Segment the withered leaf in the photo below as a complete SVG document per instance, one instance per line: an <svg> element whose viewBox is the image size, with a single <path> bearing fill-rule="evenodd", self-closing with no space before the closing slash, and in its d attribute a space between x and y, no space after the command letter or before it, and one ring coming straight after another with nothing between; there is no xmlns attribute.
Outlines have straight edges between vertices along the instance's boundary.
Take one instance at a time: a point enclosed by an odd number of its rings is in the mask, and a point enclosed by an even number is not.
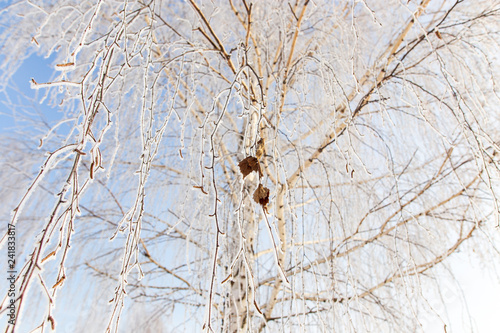
<svg viewBox="0 0 500 333"><path fill-rule="evenodd" d="M265 145L265 140L266 139L262 138L257 142L256 156L258 160L259 159L260 160L264 153Z"/></svg>
<svg viewBox="0 0 500 333"><path fill-rule="evenodd" d="M270 190L262 185L263 184L259 184L259 185L255 192L254 193L253 198L255 202L261 205L266 213L267 213L267 205L269 202L269 196Z"/></svg>
<svg viewBox="0 0 500 333"><path fill-rule="evenodd" d="M259 173L259 177L262 177L262 173L259 162L257 158L252 156L248 156L240 162L239 163L240 172L242 173L243 177L244 178L253 171L257 171Z"/></svg>

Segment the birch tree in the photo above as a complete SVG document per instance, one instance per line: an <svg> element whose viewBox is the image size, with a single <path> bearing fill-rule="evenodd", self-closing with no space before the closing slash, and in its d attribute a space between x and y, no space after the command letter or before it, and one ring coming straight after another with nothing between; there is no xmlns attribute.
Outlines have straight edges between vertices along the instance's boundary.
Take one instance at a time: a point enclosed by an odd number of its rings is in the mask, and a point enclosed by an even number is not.
<svg viewBox="0 0 500 333"><path fill-rule="evenodd" d="M212 332L345 332L422 331L433 317L448 325L431 301L442 292L441 274L448 258L458 251L475 252L489 262L499 262L494 240L499 222L499 42L500 2L496 0L278 1L225 0L221 1L91 1L12 1L1 10L1 84L5 92L16 69L32 54L55 57L53 78L42 83L34 71L31 86L60 114L60 121L51 123L27 116L28 125L2 140L2 249L6 248L8 224L17 228L17 320L4 331L143 332L197 331ZM0 309L5 316L9 298L6 293Z"/></svg>

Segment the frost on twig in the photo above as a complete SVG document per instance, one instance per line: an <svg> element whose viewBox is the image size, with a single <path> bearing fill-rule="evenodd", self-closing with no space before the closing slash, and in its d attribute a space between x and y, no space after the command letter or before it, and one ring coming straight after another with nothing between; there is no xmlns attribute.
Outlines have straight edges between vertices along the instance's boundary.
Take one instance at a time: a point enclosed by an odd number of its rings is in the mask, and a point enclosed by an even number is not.
<svg viewBox="0 0 500 333"><path fill-rule="evenodd" d="M449 282L441 265L457 252L493 258L500 212L499 177L498 56L497 32L500 28L498 6L489 0L478 0L471 6L462 1L315 1L275 2L225 1L116 2L101 0L94 3L63 0L55 3L15 1L1 11L0 88L8 98L5 106L16 119L16 131L1 137L2 220L16 226L18 240L17 275L19 320L8 332L55 329L62 331L163 331L167 330L239 332L292 331L414 331L428 328L421 318L438 318L451 325L435 304ZM12 78L33 49L50 59L53 73L49 79L34 70L29 76L34 93L27 100L10 95ZM82 320L65 324L69 309L76 309ZM10 298L5 294L0 309L4 315ZM2 250L8 246L6 229L2 229Z"/></svg>

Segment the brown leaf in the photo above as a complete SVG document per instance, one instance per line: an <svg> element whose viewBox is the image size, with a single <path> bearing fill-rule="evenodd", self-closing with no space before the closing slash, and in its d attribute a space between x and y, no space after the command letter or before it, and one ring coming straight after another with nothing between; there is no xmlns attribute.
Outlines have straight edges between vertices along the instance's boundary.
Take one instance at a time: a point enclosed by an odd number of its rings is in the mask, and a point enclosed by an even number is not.
<svg viewBox="0 0 500 333"><path fill-rule="evenodd" d="M270 190L262 185L263 184L259 184L259 185L255 192L254 193L253 198L255 202L261 205L266 213L267 213L267 205L269 202L269 194Z"/></svg>
<svg viewBox="0 0 500 333"><path fill-rule="evenodd" d="M256 156L258 160L259 158L259 161L264 153L265 146L265 142L264 138L261 138L257 143Z"/></svg>
<svg viewBox="0 0 500 333"><path fill-rule="evenodd" d="M259 173L259 177L262 177L262 173L259 162L257 158L252 156L248 156L240 162L239 163L240 172L242 173L243 177L244 178L253 171L257 171Z"/></svg>

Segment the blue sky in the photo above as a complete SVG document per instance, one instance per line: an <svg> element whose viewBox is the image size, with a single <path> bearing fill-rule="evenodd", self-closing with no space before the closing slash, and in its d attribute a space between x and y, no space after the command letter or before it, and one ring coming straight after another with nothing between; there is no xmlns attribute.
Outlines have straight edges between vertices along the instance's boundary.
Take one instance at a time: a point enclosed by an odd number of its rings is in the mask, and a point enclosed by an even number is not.
<svg viewBox="0 0 500 333"><path fill-rule="evenodd" d="M488 262L487 257L482 260L466 251L460 251L452 255L446 263L462 288L462 290L458 289L455 282L450 281L442 284L446 285L442 290L442 296L446 307L436 307L436 311L441 315L446 322L451 322L451 325L447 327L447 332L460 333L468 333L472 332L481 333L498 333L500 326L500 316L498 315L500 307L500 282L499 278L492 269L494 265L492 262ZM424 326L425 333L440 333L445 332L442 323L438 321L433 321ZM467 301L468 309L464 307L461 301L463 296ZM469 322L468 312L470 314L472 322ZM492 260L499 260L496 255Z"/></svg>
<svg viewBox="0 0 500 333"><path fill-rule="evenodd" d="M5 91L0 91L0 133L4 134L8 133L12 133L17 125L23 127L27 125L23 120L27 113L33 117L37 117L46 121L53 125L55 121L61 118L56 108L50 106L46 99L42 104L40 101L46 91L42 89L40 90L31 89L30 84L32 77L37 82L46 82L50 80L54 72L52 67L53 57L46 59L44 57L33 54L23 62L21 66L12 77Z"/></svg>

